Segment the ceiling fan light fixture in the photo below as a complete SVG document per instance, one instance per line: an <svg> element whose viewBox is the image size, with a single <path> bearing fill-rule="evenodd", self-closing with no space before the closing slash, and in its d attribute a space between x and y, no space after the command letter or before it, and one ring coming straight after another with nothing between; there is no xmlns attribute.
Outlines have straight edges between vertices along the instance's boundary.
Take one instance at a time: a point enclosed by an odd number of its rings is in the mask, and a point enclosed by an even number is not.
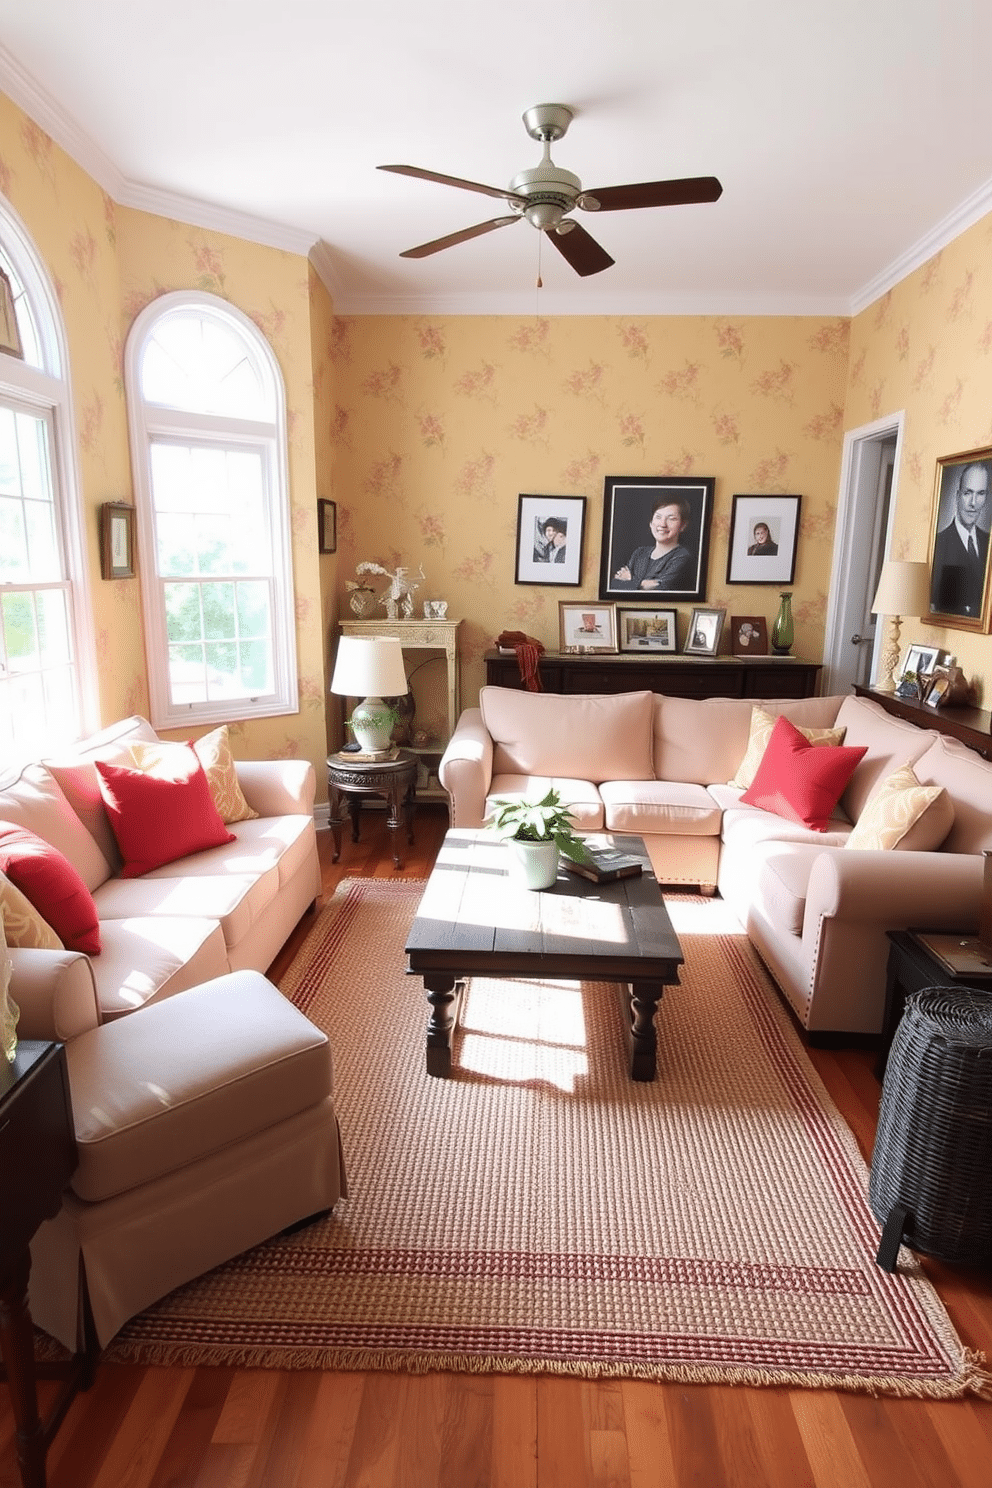
<svg viewBox="0 0 992 1488"><path fill-rule="evenodd" d="M530 224L542 232L556 229L561 222L564 215L564 209L560 204L552 202L535 202L527 206L524 210L524 215Z"/></svg>

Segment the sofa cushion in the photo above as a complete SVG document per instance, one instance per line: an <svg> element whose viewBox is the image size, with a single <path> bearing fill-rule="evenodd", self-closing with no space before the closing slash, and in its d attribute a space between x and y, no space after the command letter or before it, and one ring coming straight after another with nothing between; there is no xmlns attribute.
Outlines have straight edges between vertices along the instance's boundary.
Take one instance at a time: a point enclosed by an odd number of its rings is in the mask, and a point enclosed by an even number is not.
<svg viewBox="0 0 992 1488"><path fill-rule="evenodd" d="M4 874L0 872L0 921L8 947L59 950L64 949L62 942L52 928L22 891Z"/></svg>
<svg viewBox="0 0 992 1488"><path fill-rule="evenodd" d="M98 1202L196 1162L200 1158L317 1105L331 1094L333 1083L328 1039L259 973L242 972L187 991L179 1004L162 1003L130 1018L82 1035L69 1046L68 1058L79 1163L71 1183L75 1194L89 1202Z"/></svg>
<svg viewBox="0 0 992 1488"><path fill-rule="evenodd" d="M751 806L741 804L742 793L733 787L714 785L709 792L723 809L721 841L738 852L751 850L766 842L801 843L821 846L843 846L852 827L838 806L830 820L827 831L820 832L767 811Z"/></svg>
<svg viewBox="0 0 992 1488"><path fill-rule="evenodd" d="M184 747L181 753L158 763L156 774L96 760L95 764L108 815L124 861L121 877L135 877L188 854L235 840L232 833L227 831L212 800L205 772L191 747Z"/></svg>
<svg viewBox="0 0 992 1488"><path fill-rule="evenodd" d="M151 870L145 877L151 879L166 878L170 879L231 874L257 876L273 867L277 868L279 885L285 885L312 856L314 849L313 817L294 814L261 818L234 824L231 830L232 842L193 854Z"/></svg>
<svg viewBox="0 0 992 1488"><path fill-rule="evenodd" d="M111 920L153 916L178 917L206 917L220 922L227 948L237 946L279 892L279 868L274 864L263 871L247 874L188 875L171 878L144 875L138 878L111 880L96 891L95 900L102 925Z"/></svg>
<svg viewBox="0 0 992 1488"><path fill-rule="evenodd" d="M693 699L658 695L654 701L653 772L657 780L682 782L706 786L715 781L728 779L739 761L746 743L752 703L738 698ZM615 772L611 778L621 779L620 772Z"/></svg>
<svg viewBox="0 0 992 1488"><path fill-rule="evenodd" d="M99 1008L104 1020L115 1019L230 971L230 966L222 930L217 921L204 917L152 916L102 921L102 954L91 962Z"/></svg>
<svg viewBox="0 0 992 1488"><path fill-rule="evenodd" d="M60 851L35 833L17 824L0 821L0 871L18 887L53 929L66 948L96 955L101 949L99 919L92 896L76 869Z"/></svg>
<svg viewBox="0 0 992 1488"><path fill-rule="evenodd" d="M954 819L953 807L944 786L922 785L910 765L904 765L883 781L870 796L844 847L854 850L905 850L930 851L939 848L951 829Z"/></svg>
<svg viewBox="0 0 992 1488"><path fill-rule="evenodd" d="M759 807L819 831L825 831L834 808L854 769L866 752L864 748L833 747L817 748L788 720L780 717L775 723L766 749L752 784L743 794L741 802Z"/></svg>
<svg viewBox="0 0 992 1488"><path fill-rule="evenodd" d="M954 738L937 735L926 753L915 761L914 770L921 783L944 785L954 812L953 824L942 845L942 851L957 853L977 853L992 849L992 764Z"/></svg>
<svg viewBox="0 0 992 1488"><path fill-rule="evenodd" d="M29 765L0 789L0 819L15 823L35 833L58 850L72 865L90 892L111 875L111 865L90 833L75 812L52 774L42 765Z"/></svg>
<svg viewBox="0 0 992 1488"><path fill-rule="evenodd" d="M230 747L227 726L223 725L203 736L189 743L204 769L213 801L222 820L226 824L257 818L259 814L249 806L242 792ZM170 758L178 758L175 752L183 750L184 744L164 741L135 742L130 745L130 753L136 766L143 771L161 774L170 772Z"/></svg>
<svg viewBox="0 0 992 1488"><path fill-rule="evenodd" d="M814 847L799 843L770 847L757 856L754 866L754 897L764 916L775 928L793 936L800 936L803 930L809 875L823 845Z"/></svg>
<svg viewBox="0 0 992 1488"><path fill-rule="evenodd" d="M561 800L567 804L575 822L575 829L580 832L601 831L604 826L604 811L602 799L597 787L588 781L562 777L546 777L508 773L493 775L486 801L486 816L490 816L497 798L526 797L535 800L541 799L552 786L556 789Z"/></svg>
<svg viewBox="0 0 992 1488"><path fill-rule="evenodd" d="M604 804L606 830L624 833L705 836L719 836L723 813L703 785L664 781L624 782L608 781L598 787Z"/></svg>
<svg viewBox="0 0 992 1488"><path fill-rule="evenodd" d="M918 728L914 724L892 717L877 703L858 697L848 697L843 701L837 715L836 724L846 728L845 744L866 747L867 753L855 770L841 798L841 804L852 823L857 821L873 789L897 768L906 763L913 764L931 745L937 735L932 731Z"/></svg>
<svg viewBox="0 0 992 1488"><path fill-rule="evenodd" d="M493 774L511 774L585 780L597 784L604 780L643 780L653 778L652 741L654 694L648 691L607 696L538 694L484 685L480 692L481 715L494 743Z"/></svg>
<svg viewBox="0 0 992 1488"><path fill-rule="evenodd" d="M756 704L752 707L748 742L747 747L729 783L746 790L751 786L771 738L777 716L769 712L760 705ZM844 728L808 728L790 719L794 726L812 745L834 747L844 743L845 732Z"/></svg>

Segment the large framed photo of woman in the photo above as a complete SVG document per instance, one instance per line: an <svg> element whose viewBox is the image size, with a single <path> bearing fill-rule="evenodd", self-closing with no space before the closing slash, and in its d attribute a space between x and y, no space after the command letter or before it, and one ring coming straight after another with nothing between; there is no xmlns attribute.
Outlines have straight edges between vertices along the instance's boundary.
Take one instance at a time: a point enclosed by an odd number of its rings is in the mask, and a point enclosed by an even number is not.
<svg viewBox="0 0 992 1488"><path fill-rule="evenodd" d="M733 499L728 553L727 582L731 584L790 584L794 581L801 500L799 495L772 496L752 495L735 495Z"/></svg>
<svg viewBox="0 0 992 1488"><path fill-rule="evenodd" d="M938 459L930 543L931 580L928 621L957 629L987 633L992 625L992 580L990 576L990 529L992 525L992 447Z"/></svg>
<svg viewBox="0 0 992 1488"><path fill-rule="evenodd" d="M705 597L709 540L712 517L715 479L700 477L605 477L604 518L600 579L600 598L644 601L701 599Z"/></svg>
<svg viewBox="0 0 992 1488"><path fill-rule="evenodd" d="M576 586L580 583L586 497L550 496L521 494L518 498L515 583L522 584Z"/></svg>

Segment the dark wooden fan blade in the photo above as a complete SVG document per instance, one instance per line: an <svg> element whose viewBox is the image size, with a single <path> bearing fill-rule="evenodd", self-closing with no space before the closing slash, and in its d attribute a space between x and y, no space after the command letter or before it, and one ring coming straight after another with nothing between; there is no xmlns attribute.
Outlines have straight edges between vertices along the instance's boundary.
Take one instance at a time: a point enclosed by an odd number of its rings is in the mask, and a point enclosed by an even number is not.
<svg viewBox="0 0 992 1488"><path fill-rule="evenodd" d="M487 233L496 229L522 220L520 216L514 215L493 219L404 251L399 256L406 258L421 258Z"/></svg>
<svg viewBox="0 0 992 1488"><path fill-rule="evenodd" d="M514 192L431 171L408 165L394 164L377 166L381 170L447 185L480 193L499 199L526 203L526 198Z"/></svg>
<svg viewBox="0 0 992 1488"><path fill-rule="evenodd" d="M599 203L600 210L623 210L674 205L715 202L721 195L723 188L718 179L710 176L616 186L584 191L583 195L591 197Z"/></svg>
<svg viewBox="0 0 992 1488"><path fill-rule="evenodd" d="M566 234L550 232L546 235L578 275L585 277L600 272L613 265L615 261L606 252L577 222Z"/></svg>

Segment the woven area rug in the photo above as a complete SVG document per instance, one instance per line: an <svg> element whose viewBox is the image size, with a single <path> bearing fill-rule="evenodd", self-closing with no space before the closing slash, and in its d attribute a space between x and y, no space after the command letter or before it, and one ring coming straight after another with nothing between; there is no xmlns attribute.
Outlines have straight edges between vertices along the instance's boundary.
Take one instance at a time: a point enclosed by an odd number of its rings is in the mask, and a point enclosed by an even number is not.
<svg viewBox="0 0 992 1488"><path fill-rule="evenodd" d="M604 984L473 981L465 1003L451 1080L425 1074L426 1003L420 980L406 975L403 945L424 884L353 879L341 885L282 982L284 992L331 1035L350 1194L327 1220L265 1244L174 1293L126 1326L105 1355L115 1360L301 1368L516 1371L838 1388L908 1396L948 1397L989 1388L981 1357L963 1349L935 1292L905 1248L895 1276L875 1266L879 1230L868 1208L865 1165L744 935L706 932L727 919L720 901L672 900L672 914L685 951L684 983L663 1000L658 1080L637 1085L628 1078L620 989Z"/></svg>

